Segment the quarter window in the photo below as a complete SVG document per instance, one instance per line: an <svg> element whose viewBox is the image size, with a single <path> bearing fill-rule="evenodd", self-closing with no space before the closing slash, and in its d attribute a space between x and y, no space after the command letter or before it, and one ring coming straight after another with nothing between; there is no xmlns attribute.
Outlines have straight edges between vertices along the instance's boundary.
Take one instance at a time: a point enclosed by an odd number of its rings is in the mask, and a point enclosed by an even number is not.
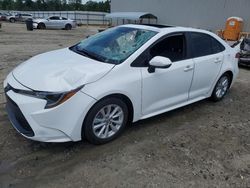
<svg viewBox="0 0 250 188"><path fill-rule="evenodd" d="M212 41L212 49L213 53L216 53L214 54L219 53L225 50L225 47L219 42L215 39L211 37Z"/></svg>

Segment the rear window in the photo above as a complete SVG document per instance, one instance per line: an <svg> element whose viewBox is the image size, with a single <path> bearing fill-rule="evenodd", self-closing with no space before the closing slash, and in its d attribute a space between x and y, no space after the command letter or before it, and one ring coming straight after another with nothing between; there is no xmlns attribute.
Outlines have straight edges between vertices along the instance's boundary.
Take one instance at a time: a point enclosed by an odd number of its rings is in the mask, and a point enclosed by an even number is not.
<svg viewBox="0 0 250 188"><path fill-rule="evenodd" d="M198 33L193 32L195 33L190 33L190 35L192 50L193 58L198 57L200 57L214 54L219 53L225 50L225 48L221 43L211 36L207 34L201 33L196 32Z"/></svg>

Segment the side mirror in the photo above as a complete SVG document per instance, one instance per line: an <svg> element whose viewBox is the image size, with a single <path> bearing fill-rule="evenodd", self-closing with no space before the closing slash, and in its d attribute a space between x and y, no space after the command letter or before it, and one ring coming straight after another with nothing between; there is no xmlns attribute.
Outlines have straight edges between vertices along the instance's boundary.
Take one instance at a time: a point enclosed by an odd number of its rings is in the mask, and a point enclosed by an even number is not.
<svg viewBox="0 0 250 188"><path fill-rule="evenodd" d="M172 61L168 58L160 56L158 56L154 57L154 58L150 60L149 65L148 72L151 73L155 72L156 67L157 68L164 69L168 68L172 65Z"/></svg>

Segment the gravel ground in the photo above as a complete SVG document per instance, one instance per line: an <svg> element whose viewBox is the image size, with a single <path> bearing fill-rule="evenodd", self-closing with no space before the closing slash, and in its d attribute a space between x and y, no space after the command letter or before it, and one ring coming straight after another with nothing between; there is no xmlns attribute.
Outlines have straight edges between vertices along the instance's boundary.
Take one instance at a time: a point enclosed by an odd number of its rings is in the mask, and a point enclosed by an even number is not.
<svg viewBox="0 0 250 188"><path fill-rule="evenodd" d="M0 94L0 183L0 188L11 187L42 187L54 188L75 187L177 187L209 187L250 187L250 104L249 100L250 92L250 69L241 69L239 77L227 96L223 101L216 103L205 100L165 114L139 122L128 127L123 135L116 140L108 144L100 146L94 146L85 142L56 144L48 144L30 141L19 135L12 127L7 118L4 108L4 96ZM0 93L3 93L2 81L15 66L34 55L47 51L68 46L75 43L96 30L92 28L81 27L71 31L26 31L24 25L4 23L0 33Z"/></svg>

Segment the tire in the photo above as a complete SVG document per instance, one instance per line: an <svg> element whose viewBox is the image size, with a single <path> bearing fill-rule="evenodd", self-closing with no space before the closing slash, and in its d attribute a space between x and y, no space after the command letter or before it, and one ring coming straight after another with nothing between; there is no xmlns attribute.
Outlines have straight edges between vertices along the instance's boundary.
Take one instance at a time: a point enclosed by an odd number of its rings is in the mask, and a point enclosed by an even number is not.
<svg viewBox="0 0 250 188"><path fill-rule="evenodd" d="M96 145L108 143L118 137L123 131L128 121L128 108L125 102L117 98L106 98L95 104L88 113L83 124L83 130L82 134L86 139L89 142Z"/></svg>
<svg viewBox="0 0 250 188"><path fill-rule="evenodd" d="M72 29L72 25L70 24L66 24L65 26L65 30L71 30Z"/></svg>
<svg viewBox="0 0 250 188"><path fill-rule="evenodd" d="M216 102L222 100L224 98L228 91L231 83L231 77L227 74L223 74L225 75L222 75L216 84L212 94L211 97L212 100Z"/></svg>
<svg viewBox="0 0 250 188"><path fill-rule="evenodd" d="M16 20L14 18L10 18L10 20L8 20L12 23L15 23Z"/></svg>
<svg viewBox="0 0 250 188"><path fill-rule="evenodd" d="M46 29L46 27L44 23L39 23L37 27L37 29L43 29L41 30Z"/></svg>

